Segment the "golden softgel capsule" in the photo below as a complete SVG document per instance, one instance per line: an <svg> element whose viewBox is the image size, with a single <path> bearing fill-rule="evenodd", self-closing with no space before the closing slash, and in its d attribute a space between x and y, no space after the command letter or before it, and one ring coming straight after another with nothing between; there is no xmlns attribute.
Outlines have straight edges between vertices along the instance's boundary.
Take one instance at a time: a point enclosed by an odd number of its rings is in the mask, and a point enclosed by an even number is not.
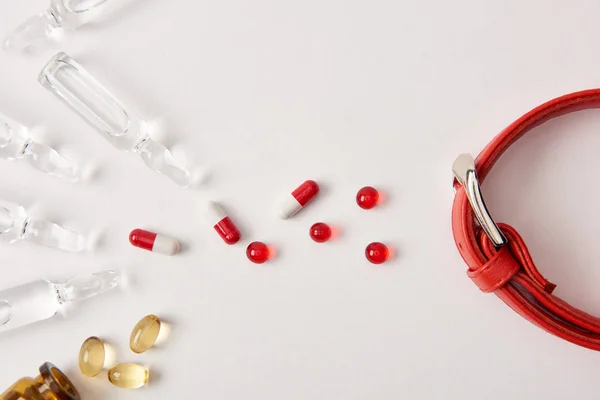
<svg viewBox="0 0 600 400"><path fill-rule="evenodd" d="M146 351L155 345L160 333L162 324L160 319L154 315L148 315L139 321L135 326L130 337L130 347L133 352L139 354Z"/></svg>
<svg viewBox="0 0 600 400"><path fill-rule="evenodd" d="M81 347L79 355L79 367L84 376L90 377L94 377L101 373L104 366L106 358L106 353L105 346L102 340L96 337L90 337L85 341Z"/></svg>
<svg viewBox="0 0 600 400"><path fill-rule="evenodd" d="M123 363L115 366L108 371L108 378L111 383L119 388L132 389L140 388L146 385L149 379L149 371L141 365L128 363Z"/></svg>

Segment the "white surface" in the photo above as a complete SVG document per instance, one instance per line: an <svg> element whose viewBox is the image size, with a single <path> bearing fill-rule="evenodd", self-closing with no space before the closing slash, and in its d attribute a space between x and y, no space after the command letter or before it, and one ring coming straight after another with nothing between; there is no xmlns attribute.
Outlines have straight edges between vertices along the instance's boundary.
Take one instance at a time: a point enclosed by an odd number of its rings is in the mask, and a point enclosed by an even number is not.
<svg viewBox="0 0 600 400"><path fill-rule="evenodd" d="M257 0L185 1L113 1L109 19L65 36L63 43L24 57L0 55L0 111L34 128L36 137L99 169L92 182L73 186L39 174L24 164L1 162L0 193L62 223L101 235L96 252L77 256L20 243L1 246L2 286L8 287L41 277L64 278L86 271L120 268L131 275L128 289L92 300L65 320L56 319L0 337L0 387L34 371L46 359L68 370L87 400L196 398L203 399L534 399L597 398L598 354L556 339L520 318L496 298L479 293L466 276L450 234L451 164L457 153L477 152L499 131L529 109L554 96L599 85L598 1L382 1L332 0L282 1ZM558 286L558 295L592 313L600 314L599 229L600 111L575 114L540 127L507 153L487 181L483 192L496 219L515 225L525 237L542 272ZM164 124L167 141L212 173L202 189L184 190L149 170L137 157L118 152L36 82L37 72L59 49L70 53L123 100ZM153 381L148 388L132 392L112 388L104 378L85 379L76 371L78 347L90 335L100 335L115 346L119 362L141 362L152 367ZM173 323L172 337L164 347L136 357L126 345L134 323L150 312ZM316 179L323 187L318 199L294 218L283 222L272 214L279 195L304 179ZM210 199L222 202L243 231L244 240L234 247L225 245L198 213L197 204ZM180 257L166 258L131 247L126 236L135 227L151 229L180 239L186 246ZM0 26L4 32L45 7L44 0L2 2ZM368 264L363 255L365 245L374 240L390 243L398 250L396 260L379 267ZM354 200L357 189L368 184L386 191L388 203L372 211L360 210ZM277 259L259 267L245 260L245 246L254 239L277 246ZM315 244L307 235L311 223L321 220L341 227L342 237L328 244Z"/></svg>

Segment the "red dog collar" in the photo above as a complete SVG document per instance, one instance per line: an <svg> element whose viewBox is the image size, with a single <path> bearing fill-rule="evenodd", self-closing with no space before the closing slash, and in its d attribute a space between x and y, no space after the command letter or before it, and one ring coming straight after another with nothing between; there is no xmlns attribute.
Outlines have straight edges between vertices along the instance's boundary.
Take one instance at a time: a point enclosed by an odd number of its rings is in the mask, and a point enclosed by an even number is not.
<svg viewBox="0 0 600 400"><path fill-rule="evenodd" d="M467 274L482 292L493 292L517 313L548 332L573 343L595 350L600 350L600 318L589 315L551 294L556 286L545 279L537 269L522 238L513 227L505 224L496 224L486 208L480 189L480 185L501 155L516 141L533 128L553 118L582 109L600 108L600 88L573 93L554 99L530 111L501 132L479 155L475 161L469 154L460 155L453 166L455 177L454 187L456 191L452 214L452 223L455 242L461 255L468 266Z"/></svg>

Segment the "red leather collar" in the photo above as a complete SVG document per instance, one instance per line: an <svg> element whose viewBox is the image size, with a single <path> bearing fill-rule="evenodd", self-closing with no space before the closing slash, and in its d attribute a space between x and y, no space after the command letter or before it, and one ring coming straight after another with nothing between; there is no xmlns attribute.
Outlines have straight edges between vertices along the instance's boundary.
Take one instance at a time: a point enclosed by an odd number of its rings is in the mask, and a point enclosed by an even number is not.
<svg viewBox="0 0 600 400"><path fill-rule="evenodd" d="M453 205L452 220L454 239L461 255L468 266L467 274L483 292L493 292L509 306L523 317L550 333L578 345L600 351L600 319L586 313L570 305L552 294L555 285L547 281L537 269L522 238L514 228L505 224L497 224L506 239L506 245L495 247L478 223L464 187L457 180L455 184L456 194ZM600 89L593 89L566 95L552 100L534 109L520 118L504 130L489 143L475 160L475 168L479 182L483 182L490 170L505 151L520 138L533 128L553 118L582 109L600 108Z"/></svg>

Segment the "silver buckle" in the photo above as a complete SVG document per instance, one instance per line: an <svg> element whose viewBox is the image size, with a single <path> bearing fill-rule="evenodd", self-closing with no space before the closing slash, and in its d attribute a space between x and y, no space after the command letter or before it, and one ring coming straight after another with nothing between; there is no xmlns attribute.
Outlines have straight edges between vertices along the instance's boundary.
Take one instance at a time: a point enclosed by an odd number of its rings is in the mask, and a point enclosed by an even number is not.
<svg viewBox="0 0 600 400"><path fill-rule="evenodd" d="M507 243L507 239L500 230L490 214L484 202L476 172L474 159L472 155L466 153L458 156L453 165L453 172L456 179L463 187L478 222L490 240L497 248L503 246Z"/></svg>

